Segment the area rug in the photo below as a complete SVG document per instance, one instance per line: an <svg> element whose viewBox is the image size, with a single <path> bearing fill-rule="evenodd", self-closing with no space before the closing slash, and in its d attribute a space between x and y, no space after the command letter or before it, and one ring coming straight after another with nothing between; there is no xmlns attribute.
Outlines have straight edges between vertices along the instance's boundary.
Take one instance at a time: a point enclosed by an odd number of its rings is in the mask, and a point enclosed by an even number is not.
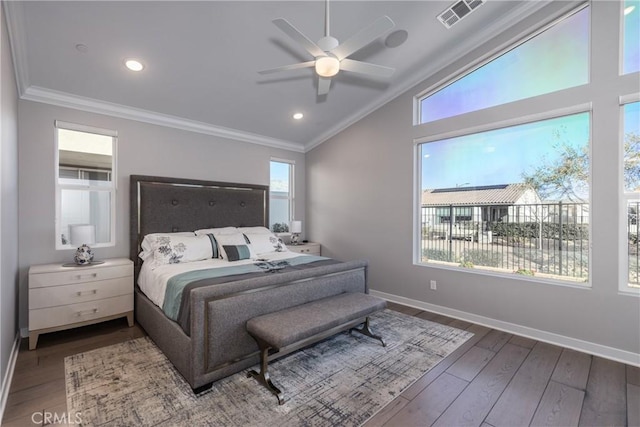
<svg viewBox="0 0 640 427"><path fill-rule="evenodd" d="M86 426L334 426L359 426L390 402L431 368L471 337L472 333L389 310L384 310L371 317L371 330L383 336L388 347L382 347L378 341L358 334L341 333L306 349L293 353L270 364L269 370L273 381L283 390L287 402L278 406L277 398L243 371L214 383L213 388L203 395L195 396L187 383L149 338L145 337L75 355L65 358L66 394L70 419L79 420Z"/></svg>

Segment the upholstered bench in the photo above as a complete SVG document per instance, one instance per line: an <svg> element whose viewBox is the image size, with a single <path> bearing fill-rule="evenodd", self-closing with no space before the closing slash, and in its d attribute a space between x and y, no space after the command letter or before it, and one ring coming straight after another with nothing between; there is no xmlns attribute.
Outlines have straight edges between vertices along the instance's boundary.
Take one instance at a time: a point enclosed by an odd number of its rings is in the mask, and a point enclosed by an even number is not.
<svg viewBox="0 0 640 427"><path fill-rule="evenodd" d="M283 393L271 382L268 372L268 360L276 358L326 338L339 332L349 329L379 340L385 346L384 342L381 337L373 334L369 327L369 315L384 309L386 305L386 301L368 294L360 293L345 293L318 300L294 307L250 319L246 325L248 333L257 341L260 351L260 373L253 370L248 373L248 377L254 377L277 397L280 405L284 403ZM360 329L354 327L363 324Z"/></svg>

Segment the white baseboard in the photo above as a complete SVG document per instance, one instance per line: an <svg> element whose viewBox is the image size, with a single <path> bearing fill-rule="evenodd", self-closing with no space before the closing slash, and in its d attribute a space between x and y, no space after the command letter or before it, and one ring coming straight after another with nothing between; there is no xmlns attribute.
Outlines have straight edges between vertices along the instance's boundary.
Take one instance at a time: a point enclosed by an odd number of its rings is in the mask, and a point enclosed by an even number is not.
<svg viewBox="0 0 640 427"><path fill-rule="evenodd" d="M373 290L370 290L370 294L392 302L451 317L536 340L560 346L623 363L634 366L640 367L640 354L577 339L553 333L469 313L408 298Z"/></svg>
<svg viewBox="0 0 640 427"><path fill-rule="evenodd" d="M19 351L20 338L20 334L17 332L14 342L2 383L0 390L0 425L3 418L4 412L8 398L9 392L14 371Z"/></svg>

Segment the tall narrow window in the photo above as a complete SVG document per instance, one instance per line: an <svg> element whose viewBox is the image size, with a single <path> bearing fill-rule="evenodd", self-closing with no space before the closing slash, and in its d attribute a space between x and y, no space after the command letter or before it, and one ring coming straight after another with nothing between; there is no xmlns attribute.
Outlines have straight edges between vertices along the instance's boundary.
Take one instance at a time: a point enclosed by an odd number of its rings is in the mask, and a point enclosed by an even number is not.
<svg viewBox="0 0 640 427"><path fill-rule="evenodd" d="M623 74L626 74L640 71L640 0L625 0L622 11L623 15L623 41L622 45L623 49Z"/></svg>
<svg viewBox="0 0 640 427"><path fill-rule="evenodd" d="M589 8L586 7L539 34L436 92L420 99L420 123L425 123L556 91L588 83L589 57Z"/></svg>
<svg viewBox="0 0 640 427"><path fill-rule="evenodd" d="M56 189L56 249L67 249L75 247L70 240L70 226L78 224L93 225L95 232L94 247L115 245L115 155L117 135L115 131L56 121L56 170L57 174Z"/></svg>
<svg viewBox="0 0 640 427"><path fill-rule="evenodd" d="M640 196L640 102L635 102L624 105L623 110L623 118L624 122L622 143L624 183L623 194L623 199L626 206L626 227L628 287L640 290L640 251L639 232Z"/></svg>
<svg viewBox="0 0 640 427"><path fill-rule="evenodd" d="M270 225L272 230L278 232L288 231L289 223L294 217L294 177L294 163L284 160L272 160L270 163Z"/></svg>

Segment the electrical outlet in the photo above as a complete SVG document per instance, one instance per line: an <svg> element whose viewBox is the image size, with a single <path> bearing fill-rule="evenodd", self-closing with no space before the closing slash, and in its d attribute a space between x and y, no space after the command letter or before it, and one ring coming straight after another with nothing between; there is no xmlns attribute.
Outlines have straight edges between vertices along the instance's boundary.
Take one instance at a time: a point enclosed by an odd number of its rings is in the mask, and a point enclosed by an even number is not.
<svg viewBox="0 0 640 427"><path fill-rule="evenodd" d="M435 290L437 289L436 282L435 280L430 280L430 288L431 290Z"/></svg>

